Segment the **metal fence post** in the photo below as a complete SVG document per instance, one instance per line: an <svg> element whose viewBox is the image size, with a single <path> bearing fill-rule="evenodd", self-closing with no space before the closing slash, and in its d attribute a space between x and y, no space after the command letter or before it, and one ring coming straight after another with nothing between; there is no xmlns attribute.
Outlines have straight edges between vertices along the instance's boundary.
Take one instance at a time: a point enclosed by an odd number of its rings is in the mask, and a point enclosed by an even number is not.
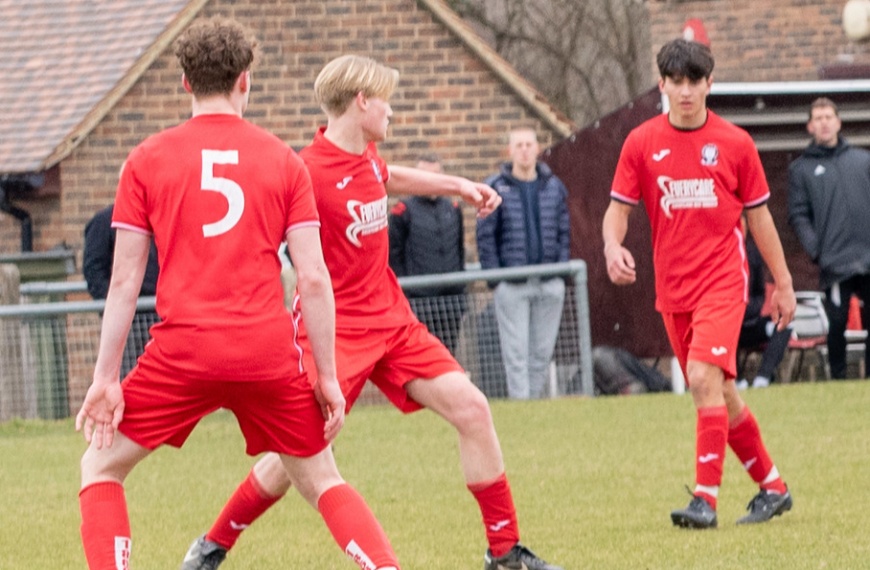
<svg viewBox="0 0 870 570"><path fill-rule="evenodd" d="M585 261L572 259L569 263L573 271L577 319L581 382L581 391L584 395L593 396L594 392L590 319L589 308L587 267Z"/></svg>

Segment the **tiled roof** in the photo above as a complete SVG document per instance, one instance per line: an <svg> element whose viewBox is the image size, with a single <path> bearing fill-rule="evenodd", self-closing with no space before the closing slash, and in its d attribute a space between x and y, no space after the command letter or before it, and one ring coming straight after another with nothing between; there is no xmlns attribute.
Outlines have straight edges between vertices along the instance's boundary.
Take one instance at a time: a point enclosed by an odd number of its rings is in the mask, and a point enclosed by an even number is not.
<svg viewBox="0 0 870 570"><path fill-rule="evenodd" d="M0 159L0 174L35 172L47 169L64 159L95 126L209 0L0 0ZM574 124L545 100L542 95L491 48L442 0L420 0L422 4L470 49L553 130L567 137L575 128Z"/></svg>
<svg viewBox="0 0 870 570"><path fill-rule="evenodd" d="M41 171L61 161L101 119L204 4L205 0L0 0L0 141L0 174Z"/></svg>

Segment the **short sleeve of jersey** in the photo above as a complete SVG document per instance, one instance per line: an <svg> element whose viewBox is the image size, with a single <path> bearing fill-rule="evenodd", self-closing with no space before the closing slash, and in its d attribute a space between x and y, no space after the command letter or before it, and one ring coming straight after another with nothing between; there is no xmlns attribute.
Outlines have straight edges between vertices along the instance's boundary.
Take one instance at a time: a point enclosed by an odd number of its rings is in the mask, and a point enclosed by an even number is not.
<svg viewBox="0 0 870 570"><path fill-rule="evenodd" d="M637 205L641 198L641 187L638 176L637 159L639 155L638 142L638 136L636 131L632 131L626 139L620 154L611 188L611 197L619 201L632 205Z"/></svg>
<svg viewBox="0 0 870 570"><path fill-rule="evenodd" d="M290 204L285 223L285 233L301 227L319 226L319 220L313 188L309 173L302 160L296 153L291 150L288 160L288 168L290 184L287 190L290 194L288 202Z"/></svg>
<svg viewBox="0 0 870 570"><path fill-rule="evenodd" d="M127 229L144 233L152 234L153 230L148 219L146 190L139 174L143 170L141 147L138 147L132 151L122 169L113 210L112 225L115 228Z"/></svg>
<svg viewBox="0 0 870 570"><path fill-rule="evenodd" d="M767 201L770 195L769 188L758 151L750 137L746 133L741 142L745 146L744 157L744 162L738 170L739 180L738 194L745 207L751 207L759 205Z"/></svg>

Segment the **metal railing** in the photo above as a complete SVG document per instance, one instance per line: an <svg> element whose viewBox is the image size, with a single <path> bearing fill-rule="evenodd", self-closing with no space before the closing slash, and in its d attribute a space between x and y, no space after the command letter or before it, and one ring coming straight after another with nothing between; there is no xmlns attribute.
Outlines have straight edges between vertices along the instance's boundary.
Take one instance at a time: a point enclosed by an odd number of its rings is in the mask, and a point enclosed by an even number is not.
<svg viewBox="0 0 870 570"><path fill-rule="evenodd" d="M550 368L549 397L576 394L593 395L593 383L586 264L579 259L569 262L508 269L486 270L475 269L439 275L407 277L398 280L408 294L412 309L434 334L442 338L475 383L490 398L506 397L505 375L489 282L535 278L562 277L568 280L559 334ZM78 409L91 380L99 342L101 312L106 304L103 300L65 300L68 295L79 295L87 290L83 282L54 282L50 283L25 283L20 286L21 305L0 305L0 421L12 418L64 418ZM414 297L413 290L461 284L466 290L462 294L431 297ZM146 317L135 323L131 335L147 336L147 329L154 321ZM384 402L378 391L367 388L359 403ZM136 309L154 311L155 297L141 297Z"/></svg>

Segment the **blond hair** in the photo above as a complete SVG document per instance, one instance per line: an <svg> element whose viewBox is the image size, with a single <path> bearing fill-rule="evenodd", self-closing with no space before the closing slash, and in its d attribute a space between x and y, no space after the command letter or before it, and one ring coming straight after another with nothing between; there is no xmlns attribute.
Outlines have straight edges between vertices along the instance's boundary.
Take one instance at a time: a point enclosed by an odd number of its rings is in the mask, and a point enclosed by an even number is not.
<svg viewBox="0 0 870 570"><path fill-rule="evenodd" d="M399 74L397 70L383 65L368 57L353 55L344 55L330 61L321 71L315 81L314 87L316 100L327 114L340 115L344 113L357 94L361 92L367 97L375 97L387 100L391 96L398 83Z"/></svg>

